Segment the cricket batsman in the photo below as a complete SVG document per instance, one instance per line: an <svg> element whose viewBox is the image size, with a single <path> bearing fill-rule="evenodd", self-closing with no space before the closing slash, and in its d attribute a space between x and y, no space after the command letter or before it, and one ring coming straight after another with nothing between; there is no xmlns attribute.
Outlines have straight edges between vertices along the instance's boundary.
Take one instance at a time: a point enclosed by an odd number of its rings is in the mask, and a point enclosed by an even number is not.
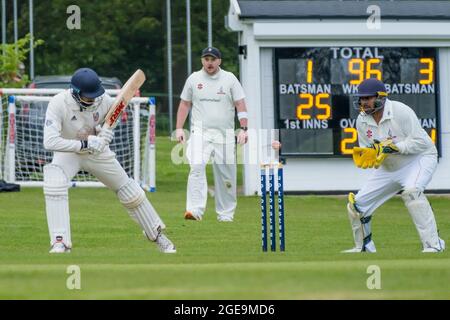
<svg viewBox="0 0 450 320"><path fill-rule="evenodd" d="M53 97L49 103L44 126L44 148L53 151L53 158L52 163L44 166L44 191L51 249L49 253L61 253L70 252L72 247L68 197L68 190L71 180L80 170L89 172L114 192L131 217L139 224L147 238L156 243L162 253L176 253L175 245L161 232L165 226L139 185L128 176L115 157L115 153L110 150L109 145L115 135L111 129L102 129L101 125L114 101L111 97L107 95L96 72L88 68L83 68L76 71L72 77L70 89L60 93Z"/></svg>
<svg viewBox="0 0 450 320"><path fill-rule="evenodd" d="M425 195L424 191L431 180L437 165L437 150L432 140L422 128L416 115L410 107L398 101L392 101L387 98L387 92L384 84L376 79L366 79L360 84L356 95L355 106L360 112L356 124L359 142L359 147L354 148L353 158L356 165L361 168L376 168L373 174L357 194L349 193L347 207L353 233L355 247L349 250L342 251L347 253L366 252L376 252L376 247L372 238L371 221L374 211L385 202L401 191L402 199L415 225L422 243L423 252L442 252L445 248L445 243L439 236L433 211Z"/></svg>

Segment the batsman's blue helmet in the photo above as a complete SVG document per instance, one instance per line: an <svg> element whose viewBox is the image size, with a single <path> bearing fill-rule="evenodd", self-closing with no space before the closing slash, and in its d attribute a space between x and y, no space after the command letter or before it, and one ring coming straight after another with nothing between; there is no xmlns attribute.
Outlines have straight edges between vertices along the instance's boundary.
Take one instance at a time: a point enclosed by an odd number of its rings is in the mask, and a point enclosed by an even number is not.
<svg viewBox="0 0 450 320"><path fill-rule="evenodd" d="M357 97L369 97L373 96L386 97L387 95L387 91L385 86L384 83L374 78L369 78L371 79L366 79L359 84L358 89L358 93L354 95Z"/></svg>
<svg viewBox="0 0 450 320"><path fill-rule="evenodd" d="M101 81L95 71L89 68L81 68L76 71L73 75L71 79L71 88L80 96L93 99L98 97L104 94L105 90L101 84Z"/></svg>

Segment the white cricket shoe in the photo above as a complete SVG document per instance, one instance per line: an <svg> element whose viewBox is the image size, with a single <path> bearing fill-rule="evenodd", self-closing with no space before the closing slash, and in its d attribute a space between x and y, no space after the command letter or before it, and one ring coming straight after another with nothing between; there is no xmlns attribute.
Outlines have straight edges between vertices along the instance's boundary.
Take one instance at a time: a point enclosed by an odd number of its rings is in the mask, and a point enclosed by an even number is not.
<svg viewBox="0 0 450 320"><path fill-rule="evenodd" d="M160 233L157 238L155 242L158 246L161 252L164 253L176 253L176 249L174 244L162 233Z"/></svg>
<svg viewBox="0 0 450 320"><path fill-rule="evenodd" d="M372 253L376 253L376 249L375 245L373 241L371 241L365 245L365 250L361 249L363 248L356 247L346 250L340 252L342 253L359 253L363 252Z"/></svg>
<svg viewBox="0 0 450 320"><path fill-rule="evenodd" d="M221 215L218 215L217 218L218 221L221 222L233 222L233 217Z"/></svg>
<svg viewBox="0 0 450 320"><path fill-rule="evenodd" d="M443 252L445 249L445 241L439 238L440 246L440 248L428 247L423 249L422 253L432 253Z"/></svg>
<svg viewBox="0 0 450 320"><path fill-rule="evenodd" d="M71 252L71 248L67 247L63 242L57 242L53 244L49 252L50 253L69 253Z"/></svg>
<svg viewBox="0 0 450 320"><path fill-rule="evenodd" d="M161 232L158 235L156 240L153 240L148 237L145 231L143 231L143 235L150 241L156 243L162 253L176 253L176 249L174 244Z"/></svg>
<svg viewBox="0 0 450 320"><path fill-rule="evenodd" d="M362 252L362 248L354 247L354 248L346 250L341 251L341 253L360 253Z"/></svg>

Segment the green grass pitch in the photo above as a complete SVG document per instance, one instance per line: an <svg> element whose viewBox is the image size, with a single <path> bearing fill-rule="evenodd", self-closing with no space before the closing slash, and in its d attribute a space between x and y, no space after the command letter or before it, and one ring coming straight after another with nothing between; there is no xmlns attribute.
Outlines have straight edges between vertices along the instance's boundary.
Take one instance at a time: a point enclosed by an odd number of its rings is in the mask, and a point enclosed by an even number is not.
<svg viewBox="0 0 450 320"><path fill-rule="evenodd" d="M19 193L0 193L0 299L404 299L450 299L450 262L449 251L438 254L422 254L418 236L408 213L399 198L392 199L377 211L373 221L374 239L378 250L376 254L345 255L339 252L352 246L352 239L345 206L346 197L285 196L286 226L286 252L262 253L260 246L260 216L259 197L240 197L234 223L218 223L214 210L214 198L208 198L208 209L202 222L184 221L185 192L188 169L187 165L175 166L170 162L170 151L174 143L160 136L157 151L157 193L147 195L168 226L167 234L175 242L178 252L174 255L165 255L158 252L155 245L144 239L139 228L128 216L113 193L106 189L70 189L70 200L73 246L72 254L50 255L42 188L25 188ZM443 197L430 197L441 233L441 237L450 245L450 199ZM78 265L81 271L81 290L69 290L66 286L69 265ZM373 264L381 269L381 289L368 290L368 269Z"/></svg>

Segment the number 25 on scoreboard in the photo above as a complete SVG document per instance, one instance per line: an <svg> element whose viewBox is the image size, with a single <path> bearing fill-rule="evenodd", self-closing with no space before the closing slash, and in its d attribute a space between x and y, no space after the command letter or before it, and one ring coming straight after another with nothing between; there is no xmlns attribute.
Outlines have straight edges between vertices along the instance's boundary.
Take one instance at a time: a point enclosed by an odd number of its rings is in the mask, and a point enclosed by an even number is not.
<svg viewBox="0 0 450 320"><path fill-rule="evenodd" d="M310 109L314 106L322 112L322 114L318 114L314 117L319 120L327 120L331 118L331 106L329 105L329 101L330 95L327 93L320 93L315 95L308 93L303 93L298 95L302 99L306 99L306 103L298 104L296 113L299 120L308 120L312 118L312 114L306 114L304 111ZM325 100L325 102L322 101Z"/></svg>

